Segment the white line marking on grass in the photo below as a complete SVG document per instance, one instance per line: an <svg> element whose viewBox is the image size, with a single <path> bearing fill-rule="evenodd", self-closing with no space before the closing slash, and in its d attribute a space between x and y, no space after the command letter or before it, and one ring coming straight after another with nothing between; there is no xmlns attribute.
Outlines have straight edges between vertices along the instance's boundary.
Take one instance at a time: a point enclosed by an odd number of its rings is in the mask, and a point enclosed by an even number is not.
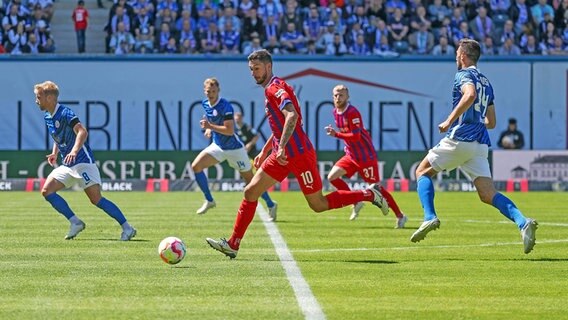
<svg viewBox="0 0 568 320"><path fill-rule="evenodd" d="M461 245L448 245L426 246L393 247L375 248L341 248L321 249L299 250L295 250L295 252L311 253L320 252L339 252L362 251L377 251L400 250L412 250L427 249L431 249L458 248L485 247L500 246L504 246L517 245L524 244L521 242L498 242L496 243L485 243L481 244ZM568 239L555 239L553 240L537 240L536 244L557 243L563 243L568 242Z"/></svg>
<svg viewBox="0 0 568 320"><path fill-rule="evenodd" d="M288 248L275 223L267 221L269 220L268 212L260 203L256 210L260 217L274 246L280 261L285 271L289 282L294 292L299 305L306 319L311 320L324 320L326 317L321 307L312 292L309 285L301 274L301 271L293 257L292 253Z"/></svg>
<svg viewBox="0 0 568 320"><path fill-rule="evenodd" d="M512 223L509 221L504 221L506 220L500 221L478 220L465 220L466 223L479 223L490 224L495 223L508 224ZM541 225L555 226L564 227L568 227L568 223L560 223L546 222L542 222L538 221L538 224Z"/></svg>

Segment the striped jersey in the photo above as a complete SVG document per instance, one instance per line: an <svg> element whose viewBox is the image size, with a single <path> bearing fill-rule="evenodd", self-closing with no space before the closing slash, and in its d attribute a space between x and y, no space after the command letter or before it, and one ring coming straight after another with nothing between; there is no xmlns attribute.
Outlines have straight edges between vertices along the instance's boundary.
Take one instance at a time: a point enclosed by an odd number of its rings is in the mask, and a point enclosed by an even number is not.
<svg viewBox="0 0 568 320"><path fill-rule="evenodd" d="M74 131L74 126L80 123L78 116L69 108L58 103L52 116L49 112L45 112L44 119L49 133L57 145L60 153L61 159L64 159L73 148L77 137ZM79 150L74 163L67 165L63 163L66 166L73 166L79 163L95 163L95 158L87 142L85 141L82 148Z"/></svg>
<svg viewBox="0 0 568 320"><path fill-rule="evenodd" d="M224 121L229 120L234 121L234 110L231 104L225 98L220 98L215 105L212 106L207 98L202 101L202 106L205 112L205 116L210 123L217 125L224 125ZM233 150L243 148L244 145L235 132L233 135L225 135L212 130L213 142L219 146L223 150Z"/></svg>
<svg viewBox="0 0 568 320"><path fill-rule="evenodd" d="M284 115L281 111L287 103L291 103L298 115L298 119L293 132L286 146L286 153L288 158L293 158L313 149L311 142L302 127L302 116L298 100L292 87L287 84L284 80L274 76L265 88L265 110L273 136L272 148L275 153L278 151L278 146L283 132L283 128L285 121Z"/></svg>
<svg viewBox="0 0 568 320"><path fill-rule="evenodd" d="M482 74L473 66L459 70L455 76L452 95L453 97L453 109L457 106L462 96L462 86L472 84L475 88L477 96L474 102L450 127L446 136L452 139L469 142L476 141L482 144L486 144L491 147L489 135L484 121L488 106L493 105L494 101L494 94L492 86L487 78Z"/></svg>
<svg viewBox="0 0 568 320"><path fill-rule="evenodd" d="M376 152L372 142L372 139L369 133L365 128L359 111L353 105L349 104L341 113L335 107L333 110L333 114L336 126L340 134L335 136L343 140L345 145L344 150L346 154L359 163L363 163L377 160Z"/></svg>

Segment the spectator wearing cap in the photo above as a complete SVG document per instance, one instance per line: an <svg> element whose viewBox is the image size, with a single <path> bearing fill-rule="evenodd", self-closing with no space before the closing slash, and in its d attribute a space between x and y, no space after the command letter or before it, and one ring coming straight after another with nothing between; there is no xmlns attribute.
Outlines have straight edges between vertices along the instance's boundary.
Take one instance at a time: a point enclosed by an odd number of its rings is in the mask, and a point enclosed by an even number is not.
<svg viewBox="0 0 568 320"><path fill-rule="evenodd" d="M522 149L524 145L524 136L522 132L518 130L517 125L517 120L514 118L510 118L508 121L508 125L507 129L501 132L498 142L498 146L504 149Z"/></svg>
<svg viewBox="0 0 568 320"><path fill-rule="evenodd" d="M88 25L89 11L85 8L85 4L83 0L79 0L77 6L73 11L71 16L74 23L74 27L76 34L77 45L79 53L84 53L86 44L86 30Z"/></svg>

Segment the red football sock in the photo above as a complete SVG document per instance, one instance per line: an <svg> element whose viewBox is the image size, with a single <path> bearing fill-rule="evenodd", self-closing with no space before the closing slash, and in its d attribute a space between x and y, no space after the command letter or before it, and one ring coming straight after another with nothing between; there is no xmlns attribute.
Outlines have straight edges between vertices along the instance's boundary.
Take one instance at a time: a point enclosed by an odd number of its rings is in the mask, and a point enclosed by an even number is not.
<svg viewBox="0 0 568 320"><path fill-rule="evenodd" d="M388 204L390 209L392 209L398 219L402 217L402 213L396 202L390 193L385 189L381 186L380 189L381 195L384 197Z"/></svg>
<svg viewBox="0 0 568 320"><path fill-rule="evenodd" d="M329 181L337 190L350 190L349 186L348 185L343 179L339 178Z"/></svg>
<svg viewBox="0 0 568 320"><path fill-rule="evenodd" d="M350 205L354 204L361 201L373 201L374 197L373 193L368 190L361 190L351 191L339 190L329 194L325 196L328 202L328 209L332 209L341 208Z"/></svg>
<svg viewBox="0 0 568 320"><path fill-rule="evenodd" d="M239 249L240 243L248 227L252 221L254 217L258 201L251 202L244 199L243 200L238 211L234 226L233 234L232 235L228 242L229 246L237 251Z"/></svg>

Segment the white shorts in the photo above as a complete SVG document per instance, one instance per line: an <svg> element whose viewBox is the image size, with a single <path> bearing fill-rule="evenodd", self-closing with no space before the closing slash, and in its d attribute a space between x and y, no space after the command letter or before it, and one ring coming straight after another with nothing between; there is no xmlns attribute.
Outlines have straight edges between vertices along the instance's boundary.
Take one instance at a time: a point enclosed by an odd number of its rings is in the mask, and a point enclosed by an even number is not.
<svg viewBox="0 0 568 320"><path fill-rule="evenodd" d="M430 149L427 158L433 168L439 172L445 170L449 171L459 167L467 174L473 182L477 177L487 177L491 178L491 173L488 158L488 146L477 142L467 142L454 140L444 137L434 148Z"/></svg>
<svg viewBox="0 0 568 320"><path fill-rule="evenodd" d="M226 160L231 167L240 172L244 172L249 171L252 169L251 163L245 148L241 148L232 150L222 150L219 146L213 143L203 150L203 151L212 156L221 163Z"/></svg>
<svg viewBox="0 0 568 320"><path fill-rule="evenodd" d="M68 188L76 184L78 184L83 190L93 185L101 184L101 179L99 170L96 164L83 163L79 163L71 167L64 166L62 165L56 168L49 174L48 178L53 178L62 183Z"/></svg>

